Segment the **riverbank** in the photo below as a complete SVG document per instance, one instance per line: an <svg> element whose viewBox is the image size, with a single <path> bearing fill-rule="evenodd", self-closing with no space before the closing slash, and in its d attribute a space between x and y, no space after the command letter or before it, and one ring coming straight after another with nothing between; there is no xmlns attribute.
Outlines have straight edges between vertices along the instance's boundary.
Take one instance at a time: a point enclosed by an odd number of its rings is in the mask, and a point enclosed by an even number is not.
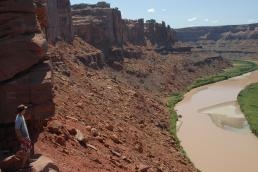
<svg viewBox="0 0 258 172"><path fill-rule="evenodd" d="M244 114L249 124L251 130L258 138L258 113L257 115L258 109L257 101L258 99L258 83L253 83L255 84L248 85L245 89L240 92L237 98L241 110Z"/></svg>
<svg viewBox="0 0 258 172"><path fill-rule="evenodd" d="M258 69L258 65L255 63L250 61L234 60L233 63L233 67L231 68L226 69L222 72L215 75L210 76L202 78L199 79L192 84L185 90L177 93L173 93L171 97L169 98L168 105L170 113L170 132L177 140L178 144L177 144L180 149L183 153L184 152L181 146L180 146L178 138L176 134L177 126L178 116L174 108L176 104L182 100L184 94L194 88L196 88L205 85L217 82L224 80L250 72Z"/></svg>
<svg viewBox="0 0 258 172"><path fill-rule="evenodd" d="M188 92L184 95L183 100L176 104L175 109L178 115L183 117L179 119L180 127L177 128L177 136L180 140L180 144L183 148L195 166L204 172L227 172L232 171L237 172L241 172L245 171L254 172L258 171L257 161L258 157L258 140L251 131L248 125L248 123L237 102L237 96L241 90L251 83L258 82L258 70L222 81L196 88Z"/></svg>
<svg viewBox="0 0 258 172"><path fill-rule="evenodd" d="M222 72L215 75L210 76L199 79L189 86L187 91L190 91L191 89L199 87L205 85L217 82L231 78L237 76L241 75L245 73L251 72L258 69L258 65L255 63L250 61L234 60L233 63L233 67L228 69L226 69Z"/></svg>

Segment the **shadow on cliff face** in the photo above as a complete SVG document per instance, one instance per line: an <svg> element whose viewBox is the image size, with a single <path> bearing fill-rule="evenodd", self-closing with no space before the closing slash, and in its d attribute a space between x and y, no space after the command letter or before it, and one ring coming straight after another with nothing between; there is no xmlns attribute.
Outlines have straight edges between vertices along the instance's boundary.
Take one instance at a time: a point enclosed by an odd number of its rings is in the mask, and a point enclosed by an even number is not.
<svg viewBox="0 0 258 172"><path fill-rule="evenodd" d="M52 78L51 73L50 66L49 62L45 62L34 66L32 68L22 73L17 75L12 79L1 83L0 88L0 150L0 154L7 154L16 151L18 147L18 143L16 139L14 127L14 122L16 114L16 106L22 103L30 106L27 112L31 116L32 116L30 120L28 120L28 126L30 135L33 142L35 143L42 128L45 118L52 116L55 110L54 104L52 100L53 99L52 86Z"/></svg>

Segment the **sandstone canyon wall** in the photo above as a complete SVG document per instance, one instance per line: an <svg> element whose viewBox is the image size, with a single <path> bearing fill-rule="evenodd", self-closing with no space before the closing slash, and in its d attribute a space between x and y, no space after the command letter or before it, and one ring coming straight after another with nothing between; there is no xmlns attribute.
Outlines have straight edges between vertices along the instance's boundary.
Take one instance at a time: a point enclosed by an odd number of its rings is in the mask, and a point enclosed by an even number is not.
<svg viewBox="0 0 258 172"><path fill-rule="evenodd" d="M158 23L154 20L147 20L145 24L145 34L148 40L150 40L151 43L155 45L156 43L159 47L161 46L170 47L174 44L176 36L175 31L172 29L171 29L169 25L167 26L165 22L159 23Z"/></svg>
<svg viewBox="0 0 258 172"><path fill-rule="evenodd" d="M82 38L87 42L102 50L106 54L108 53L110 48L114 45L115 46L122 47L122 22L121 13L119 10L110 8L110 5L105 3L99 3L95 5L90 5L84 4L74 5L72 8L72 12L74 28L74 33Z"/></svg>
<svg viewBox="0 0 258 172"><path fill-rule="evenodd" d="M73 39L73 31L71 14L70 1L68 0L47 0L47 22L48 20L47 29L47 38L49 43L54 43L57 41L62 41L71 42Z"/></svg>
<svg viewBox="0 0 258 172"><path fill-rule="evenodd" d="M102 2L92 5L84 4L72 5L72 14L74 29L74 33L82 38L87 42L102 50L106 56L110 56L109 55L118 57L124 55L124 53L130 56L130 51L127 51L126 46L128 44L144 46L149 42L150 42L152 46L161 47L170 47L174 44L175 40L175 31L164 23L166 22L158 23L154 20L146 21L146 24L143 19L135 20L130 20L122 19L120 11L116 8L110 8L110 4Z"/></svg>
<svg viewBox="0 0 258 172"><path fill-rule="evenodd" d="M14 132L14 122L16 114L16 109L17 105L22 104L31 105L27 113L32 114L32 121L30 121L33 133L31 133L32 139L36 139L36 134L39 130L41 121L52 115L54 111L54 107L52 91L52 74L49 60L46 60L47 42L40 26L44 25L45 21L41 19L47 18L36 14L44 14L46 4L42 1L25 0L21 1L11 0L0 1L0 62L1 66L0 71L0 140L0 150L14 149L17 144Z"/></svg>
<svg viewBox="0 0 258 172"><path fill-rule="evenodd" d="M146 45L144 30L144 19L139 19L137 20L124 20L123 42L128 42L132 44L139 45Z"/></svg>

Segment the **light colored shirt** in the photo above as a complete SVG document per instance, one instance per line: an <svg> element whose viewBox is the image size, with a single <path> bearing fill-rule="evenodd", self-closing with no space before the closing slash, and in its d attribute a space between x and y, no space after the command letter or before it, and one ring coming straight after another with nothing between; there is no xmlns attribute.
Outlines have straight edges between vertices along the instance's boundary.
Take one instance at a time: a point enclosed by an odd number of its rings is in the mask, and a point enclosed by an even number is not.
<svg viewBox="0 0 258 172"><path fill-rule="evenodd" d="M23 115L19 115L19 113L16 117L15 124L15 129L21 130L20 131L23 137L28 138L30 139L27 127L26 122Z"/></svg>

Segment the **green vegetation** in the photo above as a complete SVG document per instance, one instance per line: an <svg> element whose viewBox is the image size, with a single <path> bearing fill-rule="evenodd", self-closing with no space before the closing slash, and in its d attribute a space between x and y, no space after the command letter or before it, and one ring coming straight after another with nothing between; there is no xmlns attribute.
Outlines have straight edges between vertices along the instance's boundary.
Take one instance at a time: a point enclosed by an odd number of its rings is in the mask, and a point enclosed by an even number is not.
<svg viewBox="0 0 258 172"><path fill-rule="evenodd" d="M231 78L232 77L238 76L258 69L258 65L256 63L248 61L235 60L234 62L233 60L233 67L225 70L223 72L219 73L216 75L214 75L199 79L187 88L187 90L181 92L175 93L172 94L169 99L168 104L170 115L170 132L172 136L176 139L176 143L179 149L182 153L189 161L190 163L190 159L187 156L186 152L183 149L177 136L176 131L177 130L176 125L178 118L177 112L174 110L175 105L183 99L183 95L188 91L194 88L202 86L208 84L213 83ZM254 123L249 125L256 127L254 128L256 129L252 129L253 133L255 131L257 135L258 129L258 114L256 114L255 119L253 113L254 112L255 112L254 108L256 108L256 112L258 112L258 103L256 106L254 102L257 102L258 98L258 85L257 85L255 93L253 92L252 94L256 94L256 97L249 98L250 106L252 106L253 111L250 110L248 111L252 112L252 119L250 116L250 120ZM246 109L250 109L248 106ZM243 96L238 96L241 97Z"/></svg>
<svg viewBox="0 0 258 172"><path fill-rule="evenodd" d="M255 83L248 86L243 90L240 92L237 99L240 106L241 110L245 115L248 122L250 126L251 131L258 137L258 83Z"/></svg>
<svg viewBox="0 0 258 172"><path fill-rule="evenodd" d="M169 99L168 103L169 111L171 115L170 120L170 124L174 124L172 125L170 125L170 131L174 137L175 135L176 137L176 123L178 119L176 111L174 109L175 105L183 99L183 93L176 93L172 95Z"/></svg>
<svg viewBox="0 0 258 172"><path fill-rule="evenodd" d="M248 61L235 60L234 62L233 60L233 67L227 69L222 72L215 75L210 76L199 79L192 84L184 91L176 93L173 93L169 99L168 104L169 109L170 113L170 132L177 140L179 148L183 151L181 147L180 146L179 141L176 134L176 124L177 120L178 120L176 111L174 109L175 105L182 100L184 94L188 91L194 88L202 86L207 84L214 83L220 81L225 80L229 78L241 75L258 69L258 65L256 63ZM256 126L258 127L258 125L256 122Z"/></svg>
<svg viewBox="0 0 258 172"><path fill-rule="evenodd" d="M235 60L234 62L233 60L233 67L225 70L222 72L218 74L214 75L199 79L193 83L193 84L188 87L188 91L194 88L209 84L224 80L247 73L258 69L258 67L256 63L248 61Z"/></svg>
<svg viewBox="0 0 258 172"><path fill-rule="evenodd" d="M219 73L216 75L214 75L199 79L189 86L185 91L174 93L170 96L168 103L168 106L170 114L170 132L172 136L176 139L176 142L177 146L183 155L191 162L192 161L188 158L186 153L180 144L180 142L177 136L177 131L176 124L178 120L178 116L176 111L175 110L175 105L183 99L183 95L188 91L194 88L202 86L208 84L213 83L231 78L232 77L238 76L258 69L258 65L256 63L248 61L235 60L234 62L233 60L233 67L225 70L223 72ZM256 126L255 131L256 133L258 130L258 114L256 114L256 118L252 118L255 128ZM258 102L252 100L254 99L258 100L258 86L257 84L256 94L257 98L250 98L251 103ZM250 106L256 107L256 110L258 113L258 105L251 104Z"/></svg>

